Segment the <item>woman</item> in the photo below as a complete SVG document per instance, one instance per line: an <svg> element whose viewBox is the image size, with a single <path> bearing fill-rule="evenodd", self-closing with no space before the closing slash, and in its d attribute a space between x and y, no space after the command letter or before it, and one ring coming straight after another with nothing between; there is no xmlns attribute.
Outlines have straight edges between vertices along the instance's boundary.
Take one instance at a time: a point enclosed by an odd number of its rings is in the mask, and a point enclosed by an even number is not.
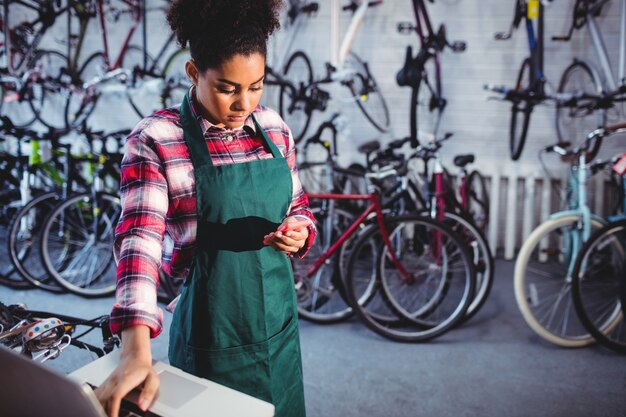
<svg viewBox="0 0 626 417"><path fill-rule="evenodd" d="M168 11L168 21L182 46L189 45L192 59L186 63L186 72L193 85L180 106L160 111L141 121L129 136L122 170L121 191L124 210L116 231L115 255L118 260L117 302L111 315L111 330L122 335L121 363L96 393L110 416L117 416L120 401L133 387L142 386L139 405L144 411L152 403L158 388L158 378L151 366L150 338L161 333L162 313L155 303L159 266L171 275L187 277L183 291L175 307L170 333L169 358L172 365L275 404L277 416L305 416L296 304L289 255L303 256L314 238L313 218L296 173L293 140L287 126L276 113L258 105L262 94L267 38L278 26L279 0L176 0Z"/></svg>

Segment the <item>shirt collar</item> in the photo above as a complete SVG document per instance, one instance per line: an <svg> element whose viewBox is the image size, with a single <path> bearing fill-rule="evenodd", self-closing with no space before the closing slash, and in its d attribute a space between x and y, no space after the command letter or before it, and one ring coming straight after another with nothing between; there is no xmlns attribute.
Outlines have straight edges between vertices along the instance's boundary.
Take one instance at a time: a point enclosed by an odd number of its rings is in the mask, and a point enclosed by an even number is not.
<svg viewBox="0 0 626 417"><path fill-rule="evenodd" d="M203 117L198 110L199 106L196 99L195 94L195 85L192 85L189 90L189 94L191 106L192 111L201 128L203 134L206 134L208 130L213 129L213 130L225 132L226 131L238 131L242 129L246 130L248 134L252 136L256 136L256 127L254 121L251 116L248 116L241 127L233 129L220 128L215 125Z"/></svg>

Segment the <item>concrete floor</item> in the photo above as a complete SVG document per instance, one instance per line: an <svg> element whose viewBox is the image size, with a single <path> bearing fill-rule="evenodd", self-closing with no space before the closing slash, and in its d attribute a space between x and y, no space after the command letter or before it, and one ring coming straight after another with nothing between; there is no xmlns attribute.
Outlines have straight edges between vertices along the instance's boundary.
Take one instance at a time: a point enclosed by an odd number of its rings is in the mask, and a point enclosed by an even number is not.
<svg viewBox="0 0 626 417"><path fill-rule="evenodd" d="M423 344L400 344L382 338L371 332L355 319L345 323L323 326L305 322L300 323L308 417L360 416L391 417L437 416L551 416L599 416L626 417L626 358L598 346L572 350L556 347L538 338L526 325L517 309L512 288L512 262L498 261L494 289L483 309L467 324L433 341ZM0 286L0 301L6 303L26 302L30 308L86 317L109 313L113 299L86 300L72 295L54 295L37 290L17 291ZM76 369L92 360L91 354L72 348L48 365L65 372ZM167 360L167 328L160 337L152 342L155 359ZM170 326L171 314L166 313L166 327Z"/></svg>

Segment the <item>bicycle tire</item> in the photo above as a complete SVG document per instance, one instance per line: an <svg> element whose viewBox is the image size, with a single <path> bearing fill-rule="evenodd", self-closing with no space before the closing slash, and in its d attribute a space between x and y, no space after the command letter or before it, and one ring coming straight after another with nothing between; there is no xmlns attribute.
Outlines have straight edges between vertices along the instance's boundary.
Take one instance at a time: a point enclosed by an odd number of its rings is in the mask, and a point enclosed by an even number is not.
<svg viewBox="0 0 626 417"><path fill-rule="evenodd" d="M67 126L71 128L79 128L88 119L95 110L99 98L99 94L96 90L88 92L83 89L83 84L98 76L103 76L107 70L107 65L103 52L96 52L89 56L84 62L78 72L78 79L80 88L72 92L68 99L65 109L65 117Z"/></svg>
<svg viewBox="0 0 626 417"><path fill-rule="evenodd" d="M485 234L489 223L490 213L489 211L490 207L489 195L487 190L486 181L480 172L474 170L467 176L466 197L468 202L467 213L478 228Z"/></svg>
<svg viewBox="0 0 626 417"><path fill-rule="evenodd" d="M442 93L441 85L436 75L439 73L439 63L435 55L430 54L426 54L425 59L420 60L419 69L419 78L416 84L412 89L410 107L410 134L412 139L419 140L419 132L427 132L436 135L444 107L444 101L441 95ZM417 143L412 143L413 148L417 146Z"/></svg>
<svg viewBox="0 0 626 417"><path fill-rule="evenodd" d="M390 117L388 107L376 81L371 73L367 64L354 53L350 51L344 64L348 67L352 66L356 71L355 76L351 78L347 85L356 103L370 123L379 131L383 133L388 131L390 124Z"/></svg>
<svg viewBox="0 0 626 417"><path fill-rule="evenodd" d="M33 60L41 66L44 77L39 77L36 82L33 96L29 102L31 108L37 120L38 120L48 128L63 129L67 127L66 119L63 110L66 106L69 95L69 89L67 83L68 76L66 75L68 58L60 52L51 50L38 50Z"/></svg>
<svg viewBox="0 0 626 417"><path fill-rule="evenodd" d="M161 108L161 96L164 86L164 79L162 74L157 67L154 75L133 75L132 79L126 82L126 96L130 105L138 116L142 118L153 113ZM143 68L143 49L134 45L130 45L126 50L122 62L122 67L132 71L136 67ZM151 68L154 63L154 59L148 53L146 56L146 68Z"/></svg>
<svg viewBox="0 0 626 417"><path fill-rule="evenodd" d="M524 147L528 132L530 117L533 110L533 105L525 100L514 99L511 110L511 114L509 140L510 155L512 160L519 160ZM529 90L531 83L531 73L530 58L526 58L523 62L519 70L515 87L515 91L520 92ZM521 120L517 118L521 116Z"/></svg>
<svg viewBox="0 0 626 417"><path fill-rule="evenodd" d="M580 222L580 216L570 215L548 220L542 223L531 233L522 246L518 254L514 270L514 289L516 301L524 319L532 330L543 339L563 347L582 347L594 343L594 339L580 322L572 304L571 283L567 278L569 268L573 265L577 253L572 253L573 249L568 238L573 226L574 233L581 233L577 227ZM591 226L596 229L602 228L602 223L594 218ZM545 248L539 246L542 241L552 245ZM533 269L535 258L540 266ZM557 231L550 241L549 236L552 231ZM541 259L535 256L537 246ZM548 316L542 313L547 310ZM552 305L554 299L557 303Z"/></svg>
<svg viewBox="0 0 626 417"><path fill-rule="evenodd" d="M182 103L184 96L188 91L192 84L187 77L184 67L184 63L190 58L190 53L188 49L179 49L172 54L167 60L163 70L164 86L161 95L161 104L162 108L167 108Z"/></svg>
<svg viewBox="0 0 626 417"><path fill-rule="evenodd" d="M303 138L310 124L313 109L308 100L307 96L301 97L304 90L313 83L313 70L308 56L302 51L296 51L289 58L283 70L283 76L291 81L295 87L295 91L283 85L280 86L279 101L279 113L290 129L295 143L298 144ZM301 69L301 75L295 72Z"/></svg>
<svg viewBox="0 0 626 417"><path fill-rule="evenodd" d="M116 286L116 271L113 253L114 230L121 214L120 197L106 193L98 193L96 197L98 205L97 212L99 221L97 225L93 224L94 202L91 192L72 196L55 207L45 220L41 235L41 246L40 251L44 265L49 274L62 286L72 292L85 297L99 297L114 294ZM95 225L97 233L93 233Z"/></svg>
<svg viewBox="0 0 626 417"><path fill-rule="evenodd" d="M48 192L36 196L19 210L11 221L7 240L9 259L16 270L24 280L30 283L33 287L57 293L66 292L66 289L59 285L48 273L42 264L39 251L40 241L40 235L46 215L62 200L58 192Z"/></svg>
<svg viewBox="0 0 626 417"><path fill-rule="evenodd" d="M470 304L464 316L459 322L459 324L464 323L476 315L484 305L491 291L493 284L495 272L495 264L491 250L483 232L472 220L454 212L444 212L444 221L463 243L467 244L470 256L474 267L476 278L475 290Z"/></svg>
<svg viewBox="0 0 626 417"><path fill-rule="evenodd" d="M611 223L596 231L583 246L577 257L572 275L572 292L574 304L579 318L587 331L602 345L622 354L626 354L626 329L623 312L623 291L626 279L626 219Z"/></svg>
<svg viewBox="0 0 626 417"><path fill-rule="evenodd" d="M9 229L11 221L22 205L19 190L14 189L0 191L0 239L8 239ZM15 289L26 289L33 288L31 284L23 279L12 264L8 262L4 262L0 268L0 284ZM7 258L8 256L2 256L3 260ZM0 253L0 256L5 254Z"/></svg>
<svg viewBox="0 0 626 417"><path fill-rule="evenodd" d="M319 207L312 207L312 211L315 217L318 234L307 254L301 259L292 259L292 264L296 289L299 316L305 320L321 324L337 323L346 320L352 316L352 310L345 300L338 257L342 255L341 250L333 255L327 263L321 266L314 277L307 278L306 273L320 256L327 250L326 243L332 244L347 228L353 222L355 215L339 208L333 208L333 219L328 218L328 212L323 210ZM332 227L332 233L327 243L325 237L328 227Z"/></svg>
<svg viewBox="0 0 626 417"><path fill-rule="evenodd" d="M347 293L351 304L357 315L361 318L368 328L380 335L395 341L406 342L423 342L442 335L453 327L463 316L469 306L474 289L474 271L467 251L453 232L445 225L422 216L408 215L387 219L386 224L392 241L398 238L398 231L405 231L409 225L417 225L433 228L455 245L465 266L462 279L464 284L462 294L458 304L443 318L434 320L434 313L449 294L449 289L444 290L442 286L446 285L444 278L436 284L440 295L445 294L433 303L427 300L428 307L420 306L418 315L411 314L405 307L406 298L401 301L398 297L407 294L406 288L397 293L391 293L391 272L385 273L385 267L391 265L385 254L387 250L386 246L380 246L381 250L377 260L377 274L374 285L379 292L388 310L397 315L399 320L390 323L379 320L368 310L369 304L358 302L355 296L359 291L355 291L354 284L354 267L361 245L371 239L371 235L380 234L379 228L372 228L369 233L363 235L357 243L349 264L349 278L347 282ZM402 265L409 271L416 271L406 263L406 259L401 259ZM401 249L396 245L395 252ZM370 302L377 298L371 297ZM415 239L415 234L409 239ZM404 244L403 248L410 247Z"/></svg>
<svg viewBox="0 0 626 417"><path fill-rule="evenodd" d="M597 109L590 112L587 110L569 107L557 104L556 113L556 130L560 142L569 142L575 145L580 144L586 139L587 133L606 125L607 116L605 109ZM575 59L573 63L566 68L561 77L558 90L559 93L584 93L592 95L601 95L603 91L603 86L597 74L586 62ZM594 159L598 154L601 144L601 139L596 139L591 146L586 157L588 161ZM576 77L578 73L580 78Z"/></svg>

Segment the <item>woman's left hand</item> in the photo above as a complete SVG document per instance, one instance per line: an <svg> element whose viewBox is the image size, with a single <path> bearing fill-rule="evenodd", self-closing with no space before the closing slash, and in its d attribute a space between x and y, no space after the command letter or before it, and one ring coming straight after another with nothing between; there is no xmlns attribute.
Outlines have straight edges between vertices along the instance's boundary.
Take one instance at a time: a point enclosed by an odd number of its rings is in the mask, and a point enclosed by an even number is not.
<svg viewBox="0 0 626 417"><path fill-rule="evenodd" d="M305 246L309 233L307 225L311 223L303 220L292 216L286 218L276 231L270 233L264 237L264 244L273 247L276 251L281 251L289 255L299 251Z"/></svg>

